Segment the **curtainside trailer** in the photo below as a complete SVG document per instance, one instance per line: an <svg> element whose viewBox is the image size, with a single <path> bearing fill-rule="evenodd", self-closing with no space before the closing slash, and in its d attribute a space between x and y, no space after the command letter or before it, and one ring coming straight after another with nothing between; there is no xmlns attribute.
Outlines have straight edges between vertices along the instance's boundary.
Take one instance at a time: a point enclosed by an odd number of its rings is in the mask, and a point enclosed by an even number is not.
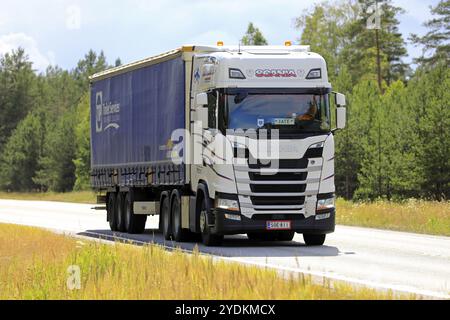
<svg viewBox="0 0 450 320"><path fill-rule="evenodd" d="M345 127L345 96L333 92L327 76L326 62L320 55L310 52L309 46L287 46L227 47L219 44L215 46L187 46L156 56L99 73L91 77L91 180L93 188L99 192L98 203L106 203L107 219L112 231L134 233L143 233L148 215L158 215L162 232L166 240L186 241L194 234L201 234L204 245L219 245L225 235L246 233L250 239L280 241L291 241L295 233L302 233L307 245L322 245L326 234L334 231L335 224L334 147L334 132Z"/></svg>

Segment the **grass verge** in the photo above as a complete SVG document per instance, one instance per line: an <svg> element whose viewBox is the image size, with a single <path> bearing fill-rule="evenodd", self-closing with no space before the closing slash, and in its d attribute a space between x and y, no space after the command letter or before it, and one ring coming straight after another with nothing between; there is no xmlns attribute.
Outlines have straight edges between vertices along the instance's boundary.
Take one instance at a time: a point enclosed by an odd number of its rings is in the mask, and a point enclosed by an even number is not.
<svg viewBox="0 0 450 320"><path fill-rule="evenodd" d="M91 191L73 191L75 192L61 193L48 192L46 193L27 193L5 192L0 192L0 199L24 200L47 201L67 202L72 203L83 203L92 204L96 203L96 193Z"/></svg>
<svg viewBox="0 0 450 320"><path fill-rule="evenodd" d="M439 202L416 200L412 199L402 203L398 203L383 201L379 201L371 203L355 203L339 199L337 202L337 224L367 227L428 234L450 236L450 202Z"/></svg>
<svg viewBox="0 0 450 320"><path fill-rule="evenodd" d="M379 292L373 289L363 288L355 288L347 284L324 280L323 286L313 283L310 277L304 276L287 279L281 277L274 271L225 262L216 262L197 253L190 255L179 252L168 252L157 246L136 247L120 244L112 245L100 244L96 242L85 242L39 229L28 227L0 224L0 299L169 299L173 300L184 299L349 299L378 299L415 298L415 296L399 296L389 292ZM79 266L81 288L77 290L68 290L68 266Z"/></svg>

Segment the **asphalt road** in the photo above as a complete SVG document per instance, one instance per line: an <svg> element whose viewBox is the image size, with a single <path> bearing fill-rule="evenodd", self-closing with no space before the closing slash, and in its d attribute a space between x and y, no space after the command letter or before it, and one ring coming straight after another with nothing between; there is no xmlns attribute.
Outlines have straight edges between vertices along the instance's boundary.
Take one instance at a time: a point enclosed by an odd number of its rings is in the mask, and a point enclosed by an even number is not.
<svg viewBox="0 0 450 320"><path fill-rule="evenodd" d="M306 247L300 234L291 242L262 243L248 240L245 235L226 237L223 247L210 248L199 245L200 251L223 259L269 267L288 272L301 272L317 277L325 277L378 288L389 289L437 298L450 299L450 237L441 237L355 227L337 226L335 233L328 236L324 247ZM106 212L92 210L93 205L48 202L0 200L0 222L42 227L62 232L97 238L133 240L137 244L149 243L153 242L170 247L179 246L187 251L194 249L195 243L177 243L165 242L157 229L158 217L148 219L145 235L131 235L111 232L105 218Z"/></svg>

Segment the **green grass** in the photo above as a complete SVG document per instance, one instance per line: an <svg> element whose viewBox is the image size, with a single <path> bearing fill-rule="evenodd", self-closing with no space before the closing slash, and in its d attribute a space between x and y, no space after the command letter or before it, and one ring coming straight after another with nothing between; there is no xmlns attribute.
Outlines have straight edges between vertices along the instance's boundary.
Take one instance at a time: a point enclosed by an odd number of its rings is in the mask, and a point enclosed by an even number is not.
<svg viewBox="0 0 450 320"><path fill-rule="evenodd" d="M56 201L60 202L81 203L93 204L96 203L96 193L92 191L76 191L78 192L58 193L51 192L43 193L28 193L4 192L0 192L0 199L28 200L43 201Z"/></svg>
<svg viewBox="0 0 450 320"><path fill-rule="evenodd" d="M412 199L401 203L397 203L385 201L379 201L371 203L357 203L346 201L339 199L337 202L337 223L344 225L359 226L402 231L427 234L450 236L450 202L441 202L425 201Z"/></svg>
<svg viewBox="0 0 450 320"><path fill-rule="evenodd" d="M324 280L322 284L316 284L307 276L283 278L275 271L225 262L217 262L196 253L190 255L179 252L167 252L162 248L154 245L138 247L121 244L110 245L87 241L82 241L35 228L11 225L0 224L0 299L166 299L253 299L374 299L417 298L413 295L402 296L387 292L379 292L373 289L359 287L355 288L348 284ZM67 268L73 265L79 266L81 272L80 277L81 289L71 291L67 286L68 273Z"/></svg>

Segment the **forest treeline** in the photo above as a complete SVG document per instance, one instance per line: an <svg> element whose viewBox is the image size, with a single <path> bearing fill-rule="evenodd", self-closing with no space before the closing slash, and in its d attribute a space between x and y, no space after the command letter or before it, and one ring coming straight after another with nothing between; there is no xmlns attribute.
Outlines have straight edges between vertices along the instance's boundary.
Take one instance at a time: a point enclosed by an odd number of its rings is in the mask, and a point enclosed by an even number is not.
<svg viewBox="0 0 450 320"><path fill-rule="evenodd" d="M336 2L322 2L315 5L294 21L300 35L298 43L311 45L312 51L322 54L327 61L329 77L334 90L347 94L348 112L348 127L336 134L336 185L338 195L350 199L400 199L413 197L442 200L450 198L450 161L449 157L450 125L450 43L450 1L441 1L431 9L432 19L425 24L428 32L424 35L401 35L398 18L405 10L393 5L390 0L378 1L380 19L374 18L374 1L341 0ZM110 68L103 52L89 51L72 70L64 70L56 66L49 66L45 72L37 73L24 50L20 48L0 56L0 189L8 191L49 191L64 192L89 188L90 166L89 75ZM247 45L268 44L262 32L251 23L241 42ZM423 55L416 59L414 69L404 61L407 56L406 44L408 40L423 49ZM367 27L370 20L378 24L379 28ZM114 65L121 65L119 58Z"/></svg>

